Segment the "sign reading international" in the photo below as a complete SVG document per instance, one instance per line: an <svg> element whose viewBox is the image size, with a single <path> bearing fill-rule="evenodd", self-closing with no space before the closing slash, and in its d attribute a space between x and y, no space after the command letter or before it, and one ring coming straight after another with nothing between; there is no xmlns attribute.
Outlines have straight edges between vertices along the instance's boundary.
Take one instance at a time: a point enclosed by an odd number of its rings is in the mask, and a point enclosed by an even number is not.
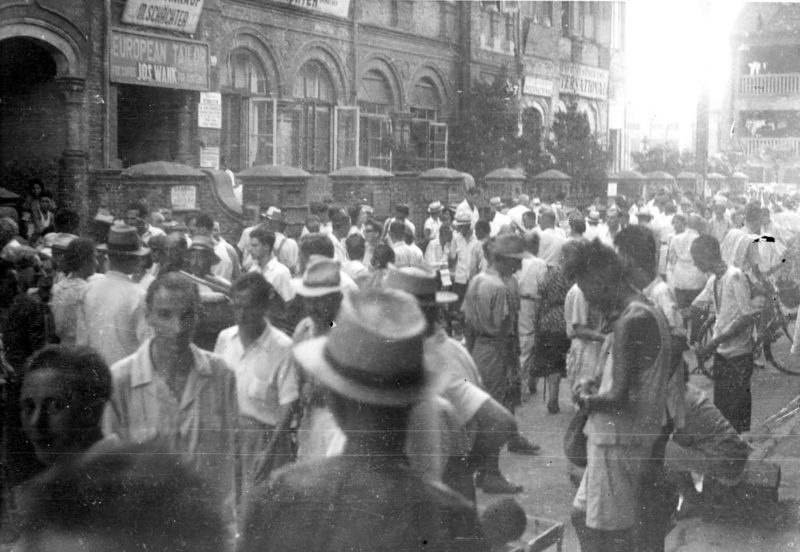
<svg viewBox="0 0 800 552"><path fill-rule="evenodd" d="M110 44L110 78L111 82L178 89L203 91L209 89L209 63L208 44L180 39L163 37L112 29Z"/></svg>
<svg viewBox="0 0 800 552"><path fill-rule="evenodd" d="M560 71L560 92L563 94L571 94L588 98L603 99L607 99L608 93L608 72L604 70L592 67L570 63L562 63Z"/></svg>
<svg viewBox="0 0 800 552"><path fill-rule="evenodd" d="M204 0L127 0L121 20L126 23L181 32L191 34L195 32L202 9Z"/></svg>
<svg viewBox="0 0 800 552"><path fill-rule="evenodd" d="M292 6L306 9L317 12L340 17L345 18L349 17L350 4L350 0L280 0L280 2Z"/></svg>

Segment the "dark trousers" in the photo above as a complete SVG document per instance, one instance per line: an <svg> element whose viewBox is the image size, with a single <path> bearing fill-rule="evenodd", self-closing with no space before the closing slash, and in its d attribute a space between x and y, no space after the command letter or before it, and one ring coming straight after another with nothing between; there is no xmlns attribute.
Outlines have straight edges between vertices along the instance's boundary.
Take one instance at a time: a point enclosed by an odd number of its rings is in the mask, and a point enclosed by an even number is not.
<svg viewBox="0 0 800 552"><path fill-rule="evenodd" d="M740 433L750 431L752 402L751 389L751 378L753 370L753 355L751 353L731 358L725 358L718 354L714 354L714 405L731 424L736 431Z"/></svg>

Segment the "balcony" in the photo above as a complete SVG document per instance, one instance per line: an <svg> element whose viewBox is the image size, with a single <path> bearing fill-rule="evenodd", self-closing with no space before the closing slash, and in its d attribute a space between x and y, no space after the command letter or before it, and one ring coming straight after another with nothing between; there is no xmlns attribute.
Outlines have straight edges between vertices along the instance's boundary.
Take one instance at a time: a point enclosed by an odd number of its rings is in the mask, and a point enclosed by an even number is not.
<svg viewBox="0 0 800 552"><path fill-rule="evenodd" d="M755 158L760 159L763 152L774 151L785 152L791 156L800 158L800 137L776 138L767 137L763 138L739 138L739 144L744 154L748 158Z"/></svg>
<svg viewBox="0 0 800 552"><path fill-rule="evenodd" d="M760 96L771 95L784 96L796 94L800 94L800 73L787 73L785 74L750 75L740 77L739 92L739 96Z"/></svg>

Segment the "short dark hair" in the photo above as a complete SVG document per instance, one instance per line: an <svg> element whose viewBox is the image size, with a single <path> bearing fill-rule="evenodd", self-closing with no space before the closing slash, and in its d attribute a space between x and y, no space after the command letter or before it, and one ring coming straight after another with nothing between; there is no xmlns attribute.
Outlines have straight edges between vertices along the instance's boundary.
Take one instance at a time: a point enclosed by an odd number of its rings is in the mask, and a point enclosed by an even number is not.
<svg viewBox="0 0 800 552"><path fill-rule="evenodd" d="M156 278L148 287L145 299L145 303L148 311L152 309L154 305L154 300L157 293L162 290L175 291L185 294L191 301L194 308L195 312L199 312L201 301L198 285L176 272L169 272Z"/></svg>
<svg viewBox="0 0 800 552"><path fill-rule="evenodd" d="M538 255L540 243L540 235L536 232L526 232L524 237L525 243L525 249L534 255Z"/></svg>
<svg viewBox="0 0 800 552"><path fill-rule="evenodd" d="M479 220L475 225L475 231L476 235L480 233L482 235L489 236L491 233L491 226L489 221L483 220Z"/></svg>
<svg viewBox="0 0 800 552"><path fill-rule="evenodd" d="M569 219L569 224L572 232L578 234L583 235L586 230L586 223L584 219L580 217L573 217Z"/></svg>
<svg viewBox="0 0 800 552"><path fill-rule="evenodd" d="M69 209L58 209L54 215L53 220L53 224L56 232L70 233L73 234L77 233L80 223L80 217L78 213Z"/></svg>
<svg viewBox="0 0 800 552"><path fill-rule="evenodd" d="M250 232L250 239L257 239L263 245L267 245L271 250L274 246L276 237L273 231L268 228L265 224L260 224Z"/></svg>
<svg viewBox="0 0 800 552"><path fill-rule="evenodd" d="M302 254L308 259L311 255L319 255L330 258L334 258L334 247L330 238L324 234L318 233L310 233L301 237L299 247Z"/></svg>
<svg viewBox="0 0 800 552"><path fill-rule="evenodd" d="M150 210L147 207L143 202L138 201L129 203L125 211L131 210L135 210L140 218L145 218Z"/></svg>
<svg viewBox="0 0 800 552"><path fill-rule="evenodd" d="M175 454L154 444L136 445L127 444L111 450L90 455L75 462L59 464L38 479L30 488L23 515L21 530L24 540L35 550L42 535L57 533L101 538L118 546L120 550L173 550L177 552L209 552L225 549L226 531L219 505L223 503L211 484L177 459Z"/></svg>
<svg viewBox="0 0 800 552"><path fill-rule="evenodd" d="M346 228L350 226L351 221L350 217L344 209L340 208L331 208L329 211L329 218L331 222L332 228Z"/></svg>
<svg viewBox="0 0 800 552"><path fill-rule="evenodd" d="M311 214L315 215L326 214L328 211L328 207L325 203L313 202L310 205L310 210Z"/></svg>
<svg viewBox="0 0 800 552"><path fill-rule="evenodd" d="M354 225L360 214L362 208L362 204L353 204L348 210L348 214Z"/></svg>
<svg viewBox="0 0 800 552"><path fill-rule="evenodd" d="M373 265L380 269L387 268L389 264L395 262L395 254L393 248L384 242L380 242L375 247L373 254Z"/></svg>
<svg viewBox="0 0 800 552"><path fill-rule="evenodd" d="M47 190L43 190L39 197L41 198L45 198L46 197L52 199L54 199L54 197L53 193Z"/></svg>
<svg viewBox="0 0 800 552"><path fill-rule="evenodd" d="M398 214L406 218L409 216L410 211L408 205L400 203L394 206L394 211Z"/></svg>
<svg viewBox="0 0 800 552"><path fill-rule="evenodd" d="M623 273L621 260L614 250L602 243L599 238L590 241L574 240L568 254L564 255L563 269L564 275L568 281L574 281L587 275L606 270L611 270L610 279L615 280L622 280Z"/></svg>
<svg viewBox="0 0 800 552"><path fill-rule="evenodd" d="M72 392L80 396L81 405L87 408L95 408L96 421L99 425L103 415L105 404L110 400L112 389L112 377L108 366L98 352L86 346L49 345L34 353L28 360L22 373L26 376L39 369L51 369L61 374L69 376L72 381L71 388ZM71 405L74 409L78 405Z"/></svg>
<svg viewBox="0 0 800 552"><path fill-rule="evenodd" d="M208 230L213 230L214 222L213 218L209 214L205 213L199 213L196 217L195 221L195 225L200 228Z"/></svg>
<svg viewBox="0 0 800 552"><path fill-rule="evenodd" d="M656 259L657 253L656 241L653 231L645 226L639 225L628 225L620 230L615 236L613 242L616 248L622 253L633 259L638 266L643 269L654 279L657 269L657 263Z"/></svg>
<svg viewBox="0 0 800 552"><path fill-rule="evenodd" d="M92 258L95 253L96 244L91 238L79 238L71 241L67 246L63 256L63 260L64 272L68 274L79 270Z"/></svg>
<svg viewBox="0 0 800 552"><path fill-rule="evenodd" d="M305 223L306 228L308 229L310 233L315 233L319 232L321 223L320 218L316 215L311 215L307 216Z"/></svg>
<svg viewBox="0 0 800 552"><path fill-rule="evenodd" d="M721 260L720 245L716 238L708 234L702 234L693 240L690 250L693 258L696 257L705 258L712 262L718 262Z"/></svg>
<svg viewBox="0 0 800 552"><path fill-rule="evenodd" d="M239 292L249 290L251 291L251 298L260 308L268 309L271 305L276 295L276 291L260 272L255 271L253 272L248 272L240 276L232 285L231 292Z"/></svg>
<svg viewBox="0 0 800 552"><path fill-rule="evenodd" d="M362 260L365 254L365 240L359 233L354 233L346 238L345 245L348 255L351 260Z"/></svg>
<svg viewBox="0 0 800 552"><path fill-rule="evenodd" d="M468 188L467 193L468 195L472 196L476 196L481 194L481 189L476 186L471 186L473 187Z"/></svg>

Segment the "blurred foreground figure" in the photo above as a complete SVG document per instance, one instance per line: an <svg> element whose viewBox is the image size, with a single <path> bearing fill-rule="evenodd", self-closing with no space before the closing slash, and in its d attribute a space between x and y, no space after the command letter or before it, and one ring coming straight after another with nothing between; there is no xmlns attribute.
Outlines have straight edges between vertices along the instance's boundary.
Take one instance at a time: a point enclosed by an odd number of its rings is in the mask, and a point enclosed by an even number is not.
<svg viewBox="0 0 800 552"><path fill-rule="evenodd" d="M404 450L410 408L429 393L423 363L425 319L414 298L404 292L372 290L346 296L335 324L328 336L311 339L294 347L295 358L325 389L327 403L347 439L343 455L289 467L276 473L270 485L259 490L251 503L243 529L242 552L314 551L399 550L462 551L489 550L473 508L461 497L442 485L425 481L413 471Z"/></svg>
<svg viewBox="0 0 800 552"><path fill-rule="evenodd" d="M140 446L115 449L106 453L88 456L80 462L64 464L52 470L32 485L25 504L22 534L18 550L25 552L137 552L141 551L200 552L217 552L224 549L225 529L217 507L218 503L209 487L201 478L179 463L175 457L155 449Z"/></svg>

